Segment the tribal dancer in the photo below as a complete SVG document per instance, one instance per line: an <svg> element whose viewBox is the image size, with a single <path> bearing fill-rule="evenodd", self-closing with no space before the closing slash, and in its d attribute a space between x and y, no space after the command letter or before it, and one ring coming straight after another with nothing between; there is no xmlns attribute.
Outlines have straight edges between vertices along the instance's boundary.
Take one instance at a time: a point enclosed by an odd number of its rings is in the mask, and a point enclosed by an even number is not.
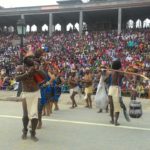
<svg viewBox="0 0 150 150"><path fill-rule="evenodd" d="M108 95L109 95L110 111L111 119L111 123L117 125L115 126L121 125L118 122L119 115L121 108L120 103L121 93L121 89L119 84L120 84L119 82L122 77L122 74L118 72L112 71L111 76L111 84L109 88ZM121 64L120 60L115 60L117 61L114 61L112 65L112 69L117 70L121 69ZM115 114L115 118L114 120L114 116Z"/></svg>
<svg viewBox="0 0 150 150"><path fill-rule="evenodd" d="M92 104L91 95L93 94L92 79L92 74L90 73L90 69L88 68L86 68L86 70L85 74L83 78L83 82L85 83L85 93L86 107L88 108L92 108Z"/></svg>
<svg viewBox="0 0 150 150"><path fill-rule="evenodd" d="M36 129L38 121L38 99L40 96L39 86L37 81L35 79L35 75L37 74L44 75L40 71L35 69L34 64L33 58L29 56L24 58L24 69L25 71L25 66L27 70L22 73L22 75L16 75L16 81L21 81L23 90L21 97L23 98L22 104L23 108L23 119L22 117L23 125L23 132L22 139L27 139L28 126L29 120L30 118L31 122L31 129L30 133L31 135L31 139L35 141L38 141L38 139L35 135L36 133Z"/></svg>
<svg viewBox="0 0 150 150"><path fill-rule="evenodd" d="M47 95L48 101L48 108L50 112L51 113L52 113L52 109L54 101L55 93L54 86L55 88L55 80L56 78L54 72L52 68L49 68L48 71L48 75L50 79L48 82L49 82L49 94Z"/></svg>
<svg viewBox="0 0 150 150"><path fill-rule="evenodd" d="M47 73L46 67L44 68L41 67L40 71L41 70L42 70L44 75L45 75L45 77L43 81L39 84L40 89L41 97L39 101L39 105L38 110L39 108L38 113L39 111L38 118L38 122L37 129L41 129L42 125L42 113L43 109L46 109L47 110L47 114L51 114L49 112L49 108L47 108L48 106L48 100L49 96L47 96L51 94L49 94L50 92L50 88L49 81L50 79Z"/></svg>
<svg viewBox="0 0 150 150"><path fill-rule="evenodd" d="M54 109L55 111L59 110L58 101L61 94L61 86L63 82L64 84L64 80L61 76L58 70L56 69L54 69L55 78L54 93L54 102L55 108Z"/></svg>
<svg viewBox="0 0 150 150"><path fill-rule="evenodd" d="M73 108L77 107L77 104L75 100L75 95L78 94L79 89L78 84L78 79L76 78L76 74L75 70L72 70L68 81L70 88L70 97L72 101L72 105L71 108Z"/></svg>

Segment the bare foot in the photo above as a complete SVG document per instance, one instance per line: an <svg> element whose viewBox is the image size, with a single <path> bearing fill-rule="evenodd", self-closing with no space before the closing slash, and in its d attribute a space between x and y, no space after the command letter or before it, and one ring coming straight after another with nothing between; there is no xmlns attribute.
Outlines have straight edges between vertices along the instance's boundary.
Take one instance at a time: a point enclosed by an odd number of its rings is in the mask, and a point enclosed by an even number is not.
<svg viewBox="0 0 150 150"><path fill-rule="evenodd" d="M96 113L102 113L102 109L101 109Z"/></svg>
<svg viewBox="0 0 150 150"><path fill-rule="evenodd" d="M120 125L117 121L115 124L115 126L119 126Z"/></svg>
<svg viewBox="0 0 150 150"><path fill-rule="evenodd" d="M114 121L111 120L110 123L113 124L114 124Z"/></svg>
<svg viewBox="0 0 150 150"><path fill-rule="evenodd" d="M74 106L71 106L70 109L74 109Z"/></svg>
<svg viewBox="0 0 150 150"><path fill-rule="evenodd" d="M42 127L42 122L39 122L37 126L37 129L41 129Z"/></svg>

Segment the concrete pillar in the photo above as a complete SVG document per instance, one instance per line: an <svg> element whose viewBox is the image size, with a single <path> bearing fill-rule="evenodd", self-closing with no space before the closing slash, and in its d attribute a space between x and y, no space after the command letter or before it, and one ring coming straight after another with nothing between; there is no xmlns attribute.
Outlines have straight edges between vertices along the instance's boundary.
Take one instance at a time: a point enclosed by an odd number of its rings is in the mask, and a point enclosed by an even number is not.
<svg viewBox="0 0 150 150"><path fill-rule="evenodd" d="M53 14L51 13L49 13L49 36L52 36L53 28Z"/></svg>
<svg viewBox="0 0 150 150"><path fill-rule="evenodd" d="M122 33L121 32L121 28L122 18L122 8L119 8L118 11L118 34Z"/></svg>
<svg viewBox="0 0 150 150"><path fill-rule="evenodd" d="M66 24L64 23L62 24L61 25L61 30L62 32L66 32Z"/></svg>
<svg viewBox="0 0 150 150"><path fill-rule="evenodd" d="M83 11L80 11L79 16L79 34L82 35L83 25Z"/></svg>
<svg viewBox="0 0 150 150"><path fill-rule="evenodd" d="M3 27L1 25L0 27L0 33L4 32L3 31Z"/></svg>
<svg viewBox="0 0 150 150"><path fill-rule="evenodd" d="M42 27L39 23L37 26L37 32L41 33L42 31Z"/></svg>
<svg viewBox="0 0 150 150"><path fill-rule="evenodd" d="M25 19L25 18L24 14L21 14L21 19Z"/></svg>
<svg viewBox="0 0 150 150"><path fill-rule="evenodd" d="M17 33L17 27L18 26L14 25L14 32Z"/></svg>
<svg viewBox="0 0 150 150"><path fill-rule="evenodd" d="M29 32L31 32L31 27L33 26L29 24Z"/></svg>

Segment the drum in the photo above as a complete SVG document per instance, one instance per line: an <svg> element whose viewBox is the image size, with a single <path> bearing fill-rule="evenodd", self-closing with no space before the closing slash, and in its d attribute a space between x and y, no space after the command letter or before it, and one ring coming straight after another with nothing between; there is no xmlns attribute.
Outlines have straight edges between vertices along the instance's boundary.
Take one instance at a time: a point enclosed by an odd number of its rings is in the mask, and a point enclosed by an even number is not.
<svg viewBox="0 0 150 150"><path fill-rule="evenodd" d="M132 118L140 118L142 115L142 107L141 102L139 102L135 100L131 100L130 104L129 105L129 116Z"/></svg>

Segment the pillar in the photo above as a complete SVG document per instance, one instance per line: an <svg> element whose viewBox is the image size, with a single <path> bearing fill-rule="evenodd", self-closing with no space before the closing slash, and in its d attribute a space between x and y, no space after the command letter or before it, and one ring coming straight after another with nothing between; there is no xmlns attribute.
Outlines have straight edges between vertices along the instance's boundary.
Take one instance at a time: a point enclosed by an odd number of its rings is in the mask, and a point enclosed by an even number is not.
<svg viewBox="0 0 150 150"><path fill-rule="evenodd" d="M63 23L61 25L61 30L62 32L66 32L66 25L67 24Z"/></svg>
<svg viewBox="0 0 150 150"><path fill-rule="evenodd" d="M119 8L118 11L118 34L122 33L121 32L121 28L122 18L122 8Z"/></svg>
<svg viewBox="0 0 150 150"><path fill-rule="evenodd" d="M37 32L40 33L42 32L42 25L38 24L37 27Z"/></svg>
<svg viewBox="0 0 150 150"><path fill-rule="evenodd" d="M52 30L53 26L53 14L51 13L49 13L49 36L52 36L53 28Z"/></svg>
<svg viewBox="0 0 150 150"><path fill-rule="evenodd" d="M82 35L83 25L83 11L80 11L79 16L79 34Z"/></svg>
<svg viewBox="0 0 150 150"><path fill-rule="evenodd" d="M25 19L25 18L24 14L21 14L21 19Z"/></svg>

